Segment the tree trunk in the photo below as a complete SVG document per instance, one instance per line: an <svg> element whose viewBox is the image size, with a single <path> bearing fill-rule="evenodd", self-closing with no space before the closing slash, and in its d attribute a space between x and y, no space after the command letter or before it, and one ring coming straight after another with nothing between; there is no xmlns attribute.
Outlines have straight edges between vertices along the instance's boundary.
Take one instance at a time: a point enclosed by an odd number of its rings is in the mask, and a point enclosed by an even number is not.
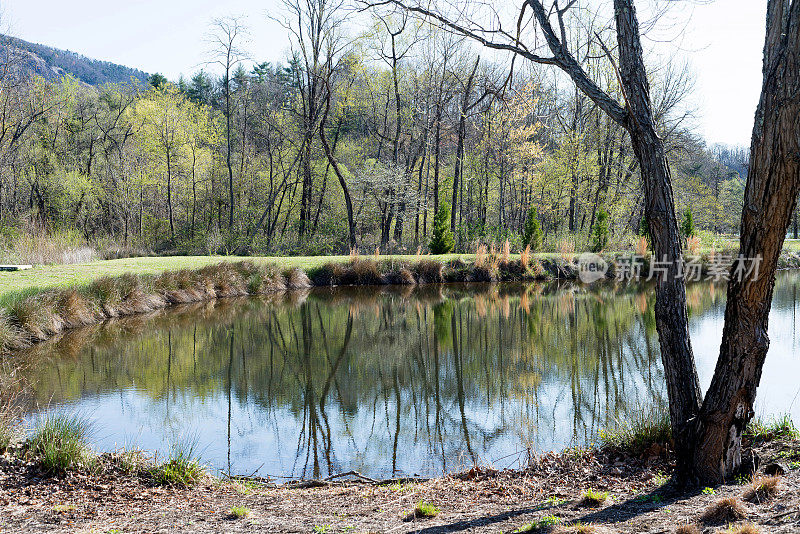
<svg viewBox="0 0 800 534"><path fill-rule="evenodd" d="M682 258L681 245L675 213L670 172L662 141L656 132L650 100L648 81L643 59L636 13L631 0L614 0L621 79L624 96L627 102L628 114L625 126L630 135L635 154L640 166L645 196L645 209L656 261L667 261L667 273L658 279L656 287L655 317L667 387L672 428L675 441L676 473L680 479L691 471L691 461L694 444L692 431L693 423L700 410L701 394L689 336L685 286L678 270Z"/></svg>
<svg viewBox="0 0 800 534"><path fill-rule="evenodd" d="M729 284L722 343L716 369L699 418L694 463L695 474L701 484L719 482L734 475L741 465L742 433L753 414L753 406L769 344L768 323L778 259L800 190L800 19L800 0L770 0L767 9L767 30L764 50L763 85L752 137L751 154L740 232L740 257L733 265ZM752 270L751 258L761 258L758 272Z"/></svg>

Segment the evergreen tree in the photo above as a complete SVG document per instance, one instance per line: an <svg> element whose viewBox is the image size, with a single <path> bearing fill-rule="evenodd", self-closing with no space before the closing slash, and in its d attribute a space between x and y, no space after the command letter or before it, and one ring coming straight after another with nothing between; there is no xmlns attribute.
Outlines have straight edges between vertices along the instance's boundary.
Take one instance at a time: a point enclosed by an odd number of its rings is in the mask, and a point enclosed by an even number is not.
<svg viewBox="0 0 800 534"><path fill-rule="evenodd" d="M454 246L454 237L450 227L450 209L449 204L442 202L434 218L434 223L432 239L430 243L430 249L433 254L445 254L451 252Z"/></svg>
<svg viewBox="0 0 800 534"><path fill-rule="evenodd" d="M598 211L595 223L592 228L591 233L591 248L593 252L599 252L607 246L608 242L608 213L602 208Z"/></svg>
<svg viewBox="0 0 800 534"><path fill-rule="evenodd" d="M526 245L530 245L532 251L537 251L541 249L543 236L540 223L538 219L538 214L536 209L532 204L529 209L524 231L524 242Z"/></svg>
<svg viewBox="0 0 800 534"><path fill-rule="evenodd" d="M684 216L681 225L681 232L684 237L694 237L696 233L693 220L693 216L691 208L687 208L684 213Z"/></svg>
<svg viewBox="0 0 800 534"><path fill-rule="evenodd" d="M159 73L155 73L149 77L148 81L151 86L156 89L162 88L168 81L166 77Z"/></svg>

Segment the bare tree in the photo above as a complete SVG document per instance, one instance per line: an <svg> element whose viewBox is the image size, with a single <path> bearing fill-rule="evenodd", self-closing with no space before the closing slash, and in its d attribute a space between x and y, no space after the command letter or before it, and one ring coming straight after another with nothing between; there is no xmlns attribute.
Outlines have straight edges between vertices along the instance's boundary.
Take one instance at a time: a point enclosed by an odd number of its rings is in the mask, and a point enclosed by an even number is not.
<svg viewBox="0 0 800 534"><path fill-rule="evenodd" d="M229 214L229 228L233 228L235 208L234 203L234 183L232 159L233 145L231 102L231 77L235 68L249 57L241 46L241 42L247 37L248 32L242 17L229 16L212 21L208 41L211 47L210 54L211 58L209 63L218 65L224 70L223 86L225 105L226 133L226 162L228 174Z"/></svg>

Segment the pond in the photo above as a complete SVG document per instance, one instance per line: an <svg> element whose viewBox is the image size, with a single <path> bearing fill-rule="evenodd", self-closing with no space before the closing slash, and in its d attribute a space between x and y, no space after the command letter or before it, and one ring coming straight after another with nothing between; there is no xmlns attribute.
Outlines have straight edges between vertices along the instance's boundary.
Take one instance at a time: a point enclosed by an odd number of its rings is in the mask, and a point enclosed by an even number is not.
<svg viewBox="0 0 800 534"><path fill-rule="evenodd" d="M204 462L214 469L249 475L307 478L355 470L372 477L437 475L481 463L500 468L517 465L529 450L541 452L594 441L601 428L666 401L653 314L653 287L553 284L475 284L408 287L322 288L260 298L232 299L180 307L76 330L22 354L35 389L31 419L44 409L77 412L93 421L92 443L98 451L135 446L164 455L175 441L194 440ZM779 272L770 324L772 343L759 392L758 415L800 413L797 319L799 274ZM704 388L710 382L721 338L726 288L699 282L688 288L692 339Z"/></svg>

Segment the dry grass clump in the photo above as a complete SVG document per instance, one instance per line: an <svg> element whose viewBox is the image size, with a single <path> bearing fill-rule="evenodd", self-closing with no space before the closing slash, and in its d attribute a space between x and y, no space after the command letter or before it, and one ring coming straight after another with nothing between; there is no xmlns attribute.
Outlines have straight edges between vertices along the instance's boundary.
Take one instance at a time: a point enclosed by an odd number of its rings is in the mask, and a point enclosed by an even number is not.
<svg viewBox="0 0 800 534"><path fill-rule="evenodd" d="M501 264L506 265L510 262L510 243L508 239L506 239L504 243L502 251Z"/></svg>
<svg viewBox="0 0 800 534"><path fill-rule="evenodd" d="M291 289L303 289L311 287L312 283L311 281L304 271L298 268L294 268L284 274L286 281L286 286Z"/></svg>
<svg viewBox="0 0 800 534"><path fill-rule="evenodd" d="M744 498L749 501L753 501L760 502L770 500L776 496L780 489L780 477L776 476L767 476L754 478L750 484L750 487L745 491Z"/></svg>
<svg viewBox="0 0 800 534"><path fill-rule="evenodd" d="M697 526L693 524L685 524L678 526L675 530L675 534L701 534L701 532Z"/></svg>
<svg viewBox="0 0 800 534"><path fill-rule="evenodd" d="M479 244L476 249L474 264L476 268L480 267L484 267L487 262L487 248L484 244Z"/></svg>
<svg viewBox="0 0 800 534"><path fill-rule="evenodd" d="M761 530L753 523L743 523L745 524L735 525L730 527L721 533L723 534L760 534Z"/></svg>
<svg viewBox="0 0 800 534"><path fill-rule="evenodd" d="M736 497L729 497L718 500L707 507L701 516L702 523L711 524L721 524L733 522L744 519L748 514L743 504Z"/></svg>
<svg viewBox="0 0 800 534"><path fill-rule="evenodd" d="M529 267L531 255L531 248L529 244L525 248L520 255L520 263L523 269L527 270Z"/></svg>
<svg viewBox="0 0 800 534"><path fill-rule="evenodd" d="M443 266L441 262L434 260L422 260L412 267L411 269L414 273L419 283L444 283Z"/></svg>
<svg viewBox="0 0 800 534"><path fill-rule="evenodd" d="M701 243L700 237L696 236L691 237L686 237L686 248L689 253L693 256L697 256L699 254Z"/></svg>
<svg viewBox="0 0 800 534"><path fill-rule="evenodd" d="M570 264L574 259L575 247L575 243L570 240L565 239L560 241L559 246L559 251L562 259Z"/></svg>
<svg viewBox="0 0 800 534"><path fill-rule="evenodd" d="M642 236L637 239L635 246L635 251L638 256L644 256L647 254L648 246L648 242L646 237Z"/></svg>

